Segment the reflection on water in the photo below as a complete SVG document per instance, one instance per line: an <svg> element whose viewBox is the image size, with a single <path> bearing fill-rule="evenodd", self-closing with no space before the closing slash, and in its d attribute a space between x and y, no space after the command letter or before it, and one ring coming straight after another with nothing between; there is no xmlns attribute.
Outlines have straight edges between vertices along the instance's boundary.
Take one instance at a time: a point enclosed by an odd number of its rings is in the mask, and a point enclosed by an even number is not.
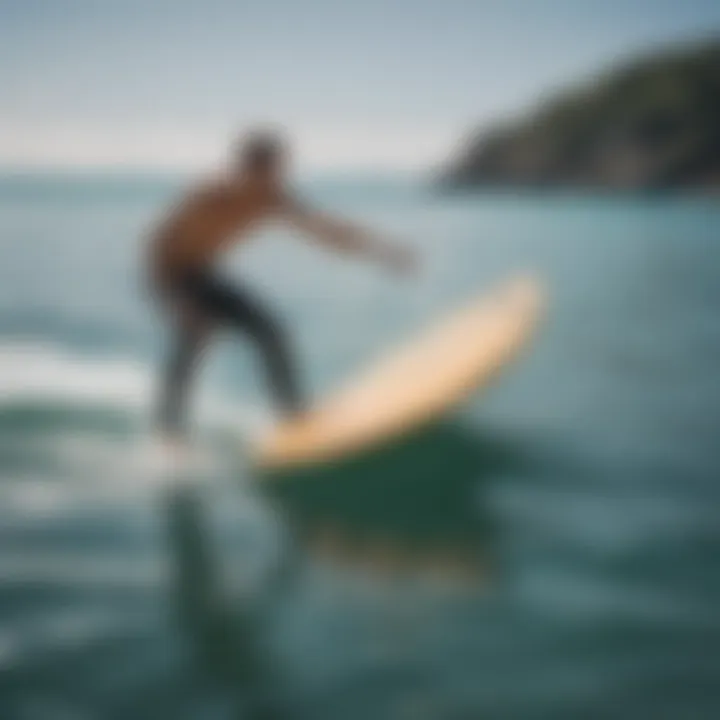
<svg viewBox="0 0 720 720"><path fill-rule="evenodd" d="M526 461L522 449L509 441L482 435L458 423L442 421L416 431L399 441L342 462L274 473L259 479L259 486L266 497L276 504L293 528L294 536L309 552L346 566L362 567L379 575L384 573L425 574L444 578L487 580L491 574L493 522L483 497L483 483L493 476L519 472Z"/></svg>
<svg viewBox="0 0 720 720"><path fill-rule="evenodd" d="M285 522L285 544L263 582L240 594L231 592L212 534L204 506L208 499L200 488L184 483L167 492L165 505L173 574L171 600L181 631L189 643L198 669L234 709L252 718L294 717L298 709L289 707L283 693L280 668L273 659L272 633L284 603L291 604L307 579L303 574L311 563L320 563L332 571L352 574L375 588L412 587L416 602L422 602L423 587L475 593L486 590L496 571L492 559L493 523L483 498L483 483L501 473L518 473L527 461L521 448L508 441L481 436L457 423L440 422L371 453L337 464L256 478L256 487ZM412 655L414 634L426 615L420 610L392 600L374 620L374 634L381 633L383 666L397 673Z"/></svg>
<svg viewBox="0 0 720 720"><path fill-rule="evenodd" d="M211 541L209 529L203 516L202 495L189 485L167 492L166 505L173 576L170 599L183 634L190 643L193 658L199 673L218 686L219 691L238 712L243 709L247 717L255 719L281 717L277 693L273 692L274 673L265 636L267 623L270 619L274 598L268 597L269 589L246 598L229 592Z"/></svg>

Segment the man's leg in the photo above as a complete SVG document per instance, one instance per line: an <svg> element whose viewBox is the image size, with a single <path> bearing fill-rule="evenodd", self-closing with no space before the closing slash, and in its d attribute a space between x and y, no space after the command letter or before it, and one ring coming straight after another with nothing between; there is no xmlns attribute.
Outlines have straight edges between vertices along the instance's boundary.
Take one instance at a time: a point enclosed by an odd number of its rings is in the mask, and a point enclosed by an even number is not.
<svg viewBox="0 0 720 720"><path fill-rule="evenodd" d="M161 432L169 438L181 439L185 433L186 409L191 377L201 355L208 336L208 328L204 324L187 322L179 325L166 363L162 380L158 412L158 422Z"/></svg>
<svg viewBox="0 0 720 720"><path fill-rule="evenodd" d="M233 326L248 333L257 342L262 354L270 386L275 402L282 412L288 414L298 414L303 408L302 398L291 358L286 335L269 312L247 292L233 287L213 277L203 276L196 286L195 291L205 310L212 314L213 318Z"/></svg>

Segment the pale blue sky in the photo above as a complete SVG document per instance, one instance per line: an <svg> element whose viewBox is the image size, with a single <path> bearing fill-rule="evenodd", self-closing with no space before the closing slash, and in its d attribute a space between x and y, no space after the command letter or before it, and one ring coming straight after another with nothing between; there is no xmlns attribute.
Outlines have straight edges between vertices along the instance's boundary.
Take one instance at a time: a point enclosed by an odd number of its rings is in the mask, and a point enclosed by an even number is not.
<svg viewBox="0 0 720 720"><path fill-rule="evenodd" d="M720 32L720 2L705 0L325 0L0 0L0 164L168 166L205 165L220 155L233 131L249 122L270 121L286 125L297 138L301 163L306 166L420 166L444 155L468 128L531 104L539 96L660 43Z"/></svg>

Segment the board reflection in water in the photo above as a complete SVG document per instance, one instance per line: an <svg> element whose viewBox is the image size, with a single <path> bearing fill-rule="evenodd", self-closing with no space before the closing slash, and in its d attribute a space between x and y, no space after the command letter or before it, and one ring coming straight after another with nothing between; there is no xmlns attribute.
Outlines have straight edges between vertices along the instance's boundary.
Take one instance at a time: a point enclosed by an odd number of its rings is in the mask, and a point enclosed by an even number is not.
<svg viewBox="0 0 720 720"><path fill-rule="evenodd" d="M508 440L481 434L457 422L444 421L432 424L370 453L340 462L266 473L258 477L261 491L289 523L296 542L311 556L341 567L362 570L376 576L434 579L445 584L479 586L491 582L496 569L493 554L494 525L483 498L483 486L491 477L516 470L523 462L522 452Z"/></svg>
<svg viewBox="0 0 720 720"><path fill-rule="evenodd" d="M288 692L285 680L299 673L290 660L277 654L276 626L293 613L298 600L315 580L309 569L320 564L338 579L351 575L370 586L400 591L381 606L340 602L331 612L343 617L350 636L358 635L354 655L371 651L373 672L381 686L400 672L413 690L397 694L400 706L426 705L422 682L413 682L415 646L429 625L422 607L422 588L449 590L471 599L492 590L499 569L493 550L497 532L483 495L489 481L521 470L525 463L523 449L515 442L477 432L459 423L442 421L369 454L337 464L257 476L253 487L284 522L286 544L270 572L250 592L239 595L230 588L227 562L223 569L204 510L207 499L199 487L179 486L167 494L166 510L174 576L171 602L197 669L231 709L231 716L255 718L294 718L304 701ZM406 603L408 587L417 603Z"/></svg>

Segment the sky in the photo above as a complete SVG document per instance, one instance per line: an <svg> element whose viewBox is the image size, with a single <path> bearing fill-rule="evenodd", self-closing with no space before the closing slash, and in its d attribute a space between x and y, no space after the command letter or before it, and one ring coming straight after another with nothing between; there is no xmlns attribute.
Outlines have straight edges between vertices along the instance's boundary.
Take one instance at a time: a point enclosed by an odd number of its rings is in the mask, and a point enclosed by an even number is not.
<svg viewBox="0 0 720 720"><path fill-rule="evenodd" d="M209 167L222 159L229 143L247 126L268 123L286 129L295 143L298 162L302 168L359 168L414 169L441 162L469 131L532 106L537 100L613 64L661 45L720 33L720 2L711 0L0 0L0 166L151 168Z"/></svg>

